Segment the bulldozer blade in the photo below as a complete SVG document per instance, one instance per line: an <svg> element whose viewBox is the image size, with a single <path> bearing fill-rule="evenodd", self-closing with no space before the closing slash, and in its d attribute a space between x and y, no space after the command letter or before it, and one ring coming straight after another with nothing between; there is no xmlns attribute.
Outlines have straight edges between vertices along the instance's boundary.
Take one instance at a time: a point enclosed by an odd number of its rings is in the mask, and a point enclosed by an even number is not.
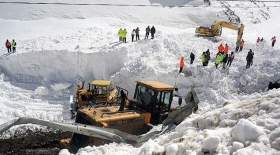
<svg viewBox="0 0 280 155"><path fill-rule="evenodd" d="M99 138L112 141L112 142L123 143L128 143L133 145L137 143L137 136L131 135L124 132L119 131L119 130L107 128L102 128L94 126L81 124L77 123L67 124L69 123L64 123L52 122L33 118L29 118L23 117L22 118L18 118L4 124L0 125L0 134L1 134L13 126L17 125L26 124L35 124L49 127L55 129L59 129L63 131L66 131L80 134L88 136L93 137Z"/></svg>

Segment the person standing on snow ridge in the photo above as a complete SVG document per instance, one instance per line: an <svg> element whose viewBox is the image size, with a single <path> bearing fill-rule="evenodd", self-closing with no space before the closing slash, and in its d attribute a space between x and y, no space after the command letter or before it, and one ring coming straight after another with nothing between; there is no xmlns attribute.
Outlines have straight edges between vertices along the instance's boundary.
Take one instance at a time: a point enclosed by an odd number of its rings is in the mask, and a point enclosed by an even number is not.
<svg viewBox="0 0 280 155"><path fill-rule="evenodd" d="M207 59L206 52L203 52L201 56L200 55L201 62L202 60L202 65L205 66L207 66L206 61L207 63Z"/></svg>
<svg viewBox="0 0 280 155"><path fill-rule="evenodd" d="M11 44L7 38L5 45L8 51L9 54L11 51Z"/></svg>
<svg viewBox="0 0 280 155"><path fill-rule="evenodd" d="M232 51L231 54L230 54L227 62L227 66L230 67L232 63L232 62L234 59L234 53Z"/></svg>
<svg viewBox="0 0 280 155"><path fill-rule="evenodd" d="M215 66L217 70L219 64L223 61L224 57L225 56L221 53L218 53L215 60Z"/></svg>
<svg viewBox="0 0 280 155"><path fill-rule="evenodd" d="M242 39L240 43L239 51L240 53L243 49L245 41Z"/></svg>
<svg viewBox="0 0 280 155"><path fill-rule="evenodd" d="M131 34L132 42L134 41L134 37L136 34L136 32L134 28Z"/></svg>
<svg viewBox="0 0 280 155"><path fill-rule="evenodd" d="M140 40L139 34L140 30L138 26L135 31L136 35L136 41L139 40Z"/></svg>
<svg viewBox="0 0 280 155"><path fill-rule="evenodd" d="M184 61L184 57L182 56L180 57L179 66L179 72L180 74L183 70L185 65Z"/></svg>
<svg viewBox="0 0 280 155"><path fill-rule="evenodd" d="M224 53L224 47L222 43L218 46L218 52L222 54Z"/></svg>
<svg viewBox="0 0 280 155"><path fill-rule="evenodd" d="M121 27L118 32L119 40L120 42L123 41L122 37L122 33L123 31Z"/></svg>
<svg viewBox="0 0 280 155"><path fill-rule="evenodd" d="M252 50L250 49L247 55L246 60L247 60L246 69L250 68L251 65L252 67L253 62L253 58L254 54Z"/></svg>
<svg viewBox="0 0 280 155"><path fill-rule="evenodd" d="M207 67L210 60L210 53L209 49L207 49L206 54L206 65Z"/></svg>
<svg viewBox="0 0 280 155"><path fill-rule="evenodd" d="M193 64L195 57L194 53L192 51L190 54L190 64Z"/></svg>
<svg viewBox="0 0 280 155"><path fill-rule="evenodd" d="M276 42L276 36L275 36L273 37L272 37L271 41L272 39L272 46L273 48Z"/></svg>
<svg viewBox="0 0 280 155"><path fill-rule="evenodd" d="M12 41L12 49L15 54L16 51L16 43L14 39Z"/></svg>
<svg viewBox="0 0 280 155"><path fill-rule="evenodd" d="M225 44L224 50L224 54L228 54L229 50L229 48L228 44Z"/></svg>
<svg viewBox="0 0 280 155"><path fill-rule="evenodd" d="M154 39L154 35L156 31L155 27L153 26L152 25L151 32L151 39Z"/></svg>
<svg viewBox="0 0 280 155"><path fill-rule="evenodd" d="M123 31L123 42L126 43L127 30L125 28Z"/></svg>
<svg viewBox="0 0 280 155"><path fill-rule="evenodd" d="M228 61L228 54L224 54L224 57L222 61L223 63L223 69L227 68L226 67L226 65Z"/></svg>
<svg viewBox="0 0 280 155"><path fill-rule="evenodd" d="M145 39L148 39L150 31L151 31L150 27L148 26L146 29Z"/></svg>
<svg viewBox="0 0 280 155"><path fill-rule="evenodd" d="M260 37L258 37L257 40L257 44L260 43L261 39L260 41Z"/></svg>
<svg viewBox="0 0 280 155"><path fill-rule="evenodd" d="M236 44L235 52L238 52L240 48L240 41L237 41Z"/></svg>

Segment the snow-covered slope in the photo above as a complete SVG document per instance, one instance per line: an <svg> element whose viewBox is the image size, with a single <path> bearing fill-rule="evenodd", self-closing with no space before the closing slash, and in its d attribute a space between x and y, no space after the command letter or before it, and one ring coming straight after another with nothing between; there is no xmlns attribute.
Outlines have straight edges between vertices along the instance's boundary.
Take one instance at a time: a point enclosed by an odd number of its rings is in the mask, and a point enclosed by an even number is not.
<svg viewBox="0 0 280 155"><path fill-rule="evenodd" d="M279 110L279 91L272 91L268 93L263 93L269 81L274 81L280 78L280 66L279 43L272 49L270 45L270 39L274 34L279 38L278 30L280 26L277 7L266 10L269 14L269 18L264 18L263 13L265 6L252 8L257 5L249 1L239 2L227 2L245 25L244 38L246 42L244 51L236 54L234 62L229 70L215 69L213 62L207 67L202 67L199 57L203 50L210 49L212 60L215 56L217 47L220 43L228 43L233 50L237 32L225 29L221 37L214 41L209 39L194 36L195 27L199 25L210 25L215 19L228 19L219 1L212 1L213 6L205 7L201 0L176 0L172 1L162 0L112 0L108 1L86 0L77 1L71 0L49 0L40 2L56 2L67 3L71 5L43 4L45 5L30 4L0 3L0 39L3 43L8 38L18 40L17 53L9 56L0 58L0 72L5 77L0 83L1 96L0 101L1 110L0 123L3 123L15 117L24 116L60 121L69 121L68 100L70 86L80 79L86 80L97 79L111 79L117 85L127 88L132 95L134 88L134 81L138 79L147 79L158 80L177 85L184 96L193 85L201 101L198 114L188 118L171 133L162 136L155 140L149 141L139 148L123 144L111 144L99 147L89 147L81 149L78 154L108 154L112 152L122 154L137 152L141 154L148 154L154 151L171 152L190 150L189 155L201 151L203 139L213 135L210 142L219 140L218 153L227 154L231 151L231 147L241 147L241 143L234 143L230 136L231 130L238 121L244 117L257 124L257 128L267 128L266 122L258 123L264 119L262 107L248 106L248 115L228 120L222 112L231 108L230 115L240 111L245 102L249 102L253 105L258 103L262 105L267 103L275 108L267 117L273 122L275 111ZM262 148L259 152L264 151L272 153L276 151L271 148L272 142L265 143L264 140L257 140L256 144L245 142L245 151L256 150L256 146ZM144 30L147 25L155 25L157 31L155 40L144 40ZM129 33L128 37L129 43L123 44L118 42L117 32L120 27L126 27ZM246 56L248 49L252 49L255 53L254 66L249 69L245 70ZM191 124L207 116L222 119L212 126L212 120L204 120L205 129ZM177 78L179 56L185 56L187 62L185 74L180 74ZM132 29L138 27L141 31L139 42L130 43L130 33ZM194 64L189 65L189 55L191 51L197 55ZM255 42L258 36L265 38L266 42L256 47ZM264 130L264 138L268 138L274 129ZM111 5L72 5L74 3L109 4ZM1 54L7 52L2 43ZM21 0L25 2L39 2L34 0ZM227 102L233 103L225 107L222 106ZM254 126L245 120L245 125ZM60 154L67 153L67 150L63 150ZM271 126L279 125L278 121ZM210 147L206 141L205 146ZM179 5L187 7L175 7ZM221 108L214 111L210 111L217 108ZM7 2L12 0L2 0Z"/></svg>

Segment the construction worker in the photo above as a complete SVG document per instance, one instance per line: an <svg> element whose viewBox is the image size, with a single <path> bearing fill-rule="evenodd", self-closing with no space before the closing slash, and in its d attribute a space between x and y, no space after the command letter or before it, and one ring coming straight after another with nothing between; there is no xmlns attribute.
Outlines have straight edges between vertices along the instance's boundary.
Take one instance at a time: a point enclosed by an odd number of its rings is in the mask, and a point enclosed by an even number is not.
<svg viewBox="0 0 280 155"><path fill-rule="evenodd" d="M243 49L245 41L242 39L240 43L239 49L240 53Z"/></svg>
<svg viewBox="0 0 280 155"><path fill-rule="evenodd" d="M228 44L225 44L224 50L224 54L228 54L229 50L229 48Z"/></svg>
<svg viewBox="0 0 280 155"><path fill-rule="evenodd" d="M11 51L11 44L7 38L5 45L8 51L9 54Z"/></svg>
<svg viewBox="0 0 280 155"><path fill-rule="evenodd" d="M223 61L224 57L225 56L221 53L218 53L216 57L215 62L216 69L217 69L219 64Z"/></svg>
<svg viewBox="0 0 280 155"><path fill-rule="evenodd" d="M232 51L231 54L230 54L227 62L227 66L230 67L232 63L232 62L234 59L234 53Z"/></svg>
<svg viewBox="0 0 280 155"><path fill-rule="evenodd" d="M148 26L146 29L145 39L148 39L150 31L151 31L150 27Z"/></svg>
<svg viewBox="0 0 280 155"><path fill-rule="evenodd" d="M156 31L155 27L153 26L152 25L151 32L151 39L154 39L154 35Z"/></svg>
<svg viewBox="0 0 280 155"><path fill-rule="evenodd" d="M122 38L122 31L123 31L121 27L118 32L119 40L120 42L123 41Z"/></svg>
<svg viewBox="0 0 280 155"><path fill-rule="evenodd" d="M180 74L183 70L185 65L184 61L184 57L182 56L180 57L179 66L179 72Z"/></svg>
<svg viewBox="0 0 280 155"><path fill-rule="evenodd" d="M224 57L222 61L223 63L223 69L227 68L226 67L226 65L228 61L228 54L224 54Z"/></svg>
<svg viewBox="0 0 280 155"><path fill-rule="evenodd" d="M139 33L140 30L138 26L135 31L136 35L136 41L139 40L140 40Z"/></svg>
<svg viewBox="0 0 280 155"><path fill-rule="evenodd" d="M260 43L261 40L259 36L257 39L257 44Z"/></svg>
<svg viewBox="0 0 280 155"><path fill-rule="evenodd" d="M275 36L273 37L272 37L271 41L272 39L272 46L273 48L276 42L276 36Z"/></svg>
<svg viewBox="0 0 280 155"><path fill-rule="evenodd" d="M218 52L223 54L224 52L224 47L222 43L218 46Z"/></svg>
<svg viewBox="0 0 280 155"><path fill-rule="evenodd" d="M134 37L136 34L136 30L134 28L131 34L132 42L134 41Z"/></svg>
<svg viewBox="0 0 280 155"><path fill-rule="evenodd" d="M16 51L16 43L14 39L12 41L12 49L15 54Z"/></svg>
<svg viewBox="0 0 280 155"><path fill-rule="evenodd" d="M207 59L206 52L203 52L201 56L200 55L201 62L202 60L202 65L205 66L207 66Z"/></svg>
<svg viewBox="0 0 280 155"><path fill-rule="evenodd" d="M208 48L206 51L206 65L207 67L210 60L210 50Z"/></svg>
<svg viewBox="0 0 280 155"><path fill-rule="evenodd" d="M246 69L250 68L251 65L252 67L253 61L254 51L253 53L252 49L250 49L248 53L246 58L247 64L246 65Z"/></svg>
<svg viewBox="0 0 280 155"><path fill-rule="evenodd" d="M122 34L123 34L122 38L123 36L123 42L126 43L127 30L125 29L124 29Z"/></svg>
<svg viewBox="0 0 280 155"><path fill-rule="evenodd" d="M121 97L121 101L120 106L118 111L124 111L125 105L127 100L127 96L123 90L122 89L120 93L121 95L120 99Z"/></svg>
<svg viewBox="0 0 280 155"><path fill-rule="evenodd" d="M195 57L194 53L192 51L190 54L190 64L193 64Z"/></svg>

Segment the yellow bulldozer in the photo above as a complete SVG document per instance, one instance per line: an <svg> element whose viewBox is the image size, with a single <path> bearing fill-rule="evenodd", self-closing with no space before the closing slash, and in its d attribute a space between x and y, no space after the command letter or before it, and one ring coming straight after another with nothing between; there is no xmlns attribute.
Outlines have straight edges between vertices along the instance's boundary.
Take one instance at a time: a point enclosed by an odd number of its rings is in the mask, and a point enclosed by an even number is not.
<svg viewBox="0 0 280 155"><path fill-rule="evenodd" d="M121 88L117 89L116 98L112 104L102 104L98 106L78 106L75 122L71 124L54 122L31 118L19 118L0 126L0 133L3 132L14 125L30 123L42 125L61 130L73 132L71 140L64 140L65 145L71 146L74 153L78 148L92 144L94 145L98 145L110 142L117 142L128 143L137 146L147 140L169 131L184 120L188 116L198 109L198 98L193 87L184 100L186 104L182 104L182 97L177 95L177 90L174 86L157 81L137 81L133 98L129 99L126 90ZM111 82L107 81L91 81L88 89L86 90L88 93L84 93L84 88L78 87L77 105L87 103L84 101L94 101L89 99L91 98L98 97L92 92L98 87L103 89L105 93L97 93L99 94L103 94L107 97L106 102L111 93ZM152 127L161 123L163 124L161 129L149 132ZM83 94L87 94L88 98L82 102L80 102Z"/></svg>
<svg viewBox="0 0 280 155"><path fill-rule="evenodd" d="M235 24L231 22L223 21L216 21L210 26L212 27L203 27L201 26L197 28L196 29L195 31L196 35L200 36L209 37L221 36L223 27L231 29L236 30L238 31L236 44L239 45L240 42L242 38L244 29L244 25L242 24Z"/></svg>
<svg viewBox="0 0 280 155"><path fill-rule="evenodd" d="M113 88L112 83L111 81L107 80L93 80L88 83L88 88L85 88L84 83L83 81L82 84L83 85L77 85L77 88L76 93L74 99L74 101L72 101L72 109L71 111L73 115L74 115L79 108L84 107L90 106L105 105L110 105L116 103L118 92L117 88Z"/></svg>

